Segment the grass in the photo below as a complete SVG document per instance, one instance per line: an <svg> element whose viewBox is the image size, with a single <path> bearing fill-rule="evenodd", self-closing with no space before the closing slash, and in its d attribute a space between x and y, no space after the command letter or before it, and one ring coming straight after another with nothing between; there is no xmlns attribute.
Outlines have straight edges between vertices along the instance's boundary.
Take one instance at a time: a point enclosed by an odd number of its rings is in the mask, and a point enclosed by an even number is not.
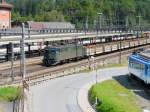
<svg viewBox="0 0 150 112"><path fill-rule="evenodd" d="M97 67L100 68L104 68L117 67L122 67L127 66L127 63L123 62L125 63L118 64L120 63L108 64L102 67Z"/></svg>
<svg viewBox="0 0 150 112"><path fill-rule="evenodd" d="M87 68L83 70L78 71L80 72L78 73L88 73L92 71L91 69Z"/></svg>
<svg viewBox="0 0 150 112"><path fill-rule="evenodd" d="M21 88L19 87L1 87L0 90L0 100L1 102L5 101L6 102L10 102L15 100L19 100L21 97Z"/></svg>
<svg viewBox="0 0 150 112"><path fill-rule="evenodd" d="M89 99L92 105L95 101L95 97L97 96L100 102L96 107L97 112L141 112L141 110L137 103L136 102L136 98L134 94L135 93L133 93L121 85L117 82L113 80L107 80L109 81L105 81L99 84L95 85L90 89L89 94Z"/></svg>

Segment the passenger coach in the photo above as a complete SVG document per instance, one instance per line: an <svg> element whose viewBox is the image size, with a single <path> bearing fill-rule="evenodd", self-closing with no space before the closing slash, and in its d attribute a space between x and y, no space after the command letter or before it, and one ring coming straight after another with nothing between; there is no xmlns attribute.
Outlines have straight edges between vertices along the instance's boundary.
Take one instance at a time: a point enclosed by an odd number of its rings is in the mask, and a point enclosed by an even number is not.
<svg viewBox="0 0 150 112"><path fill-rule="evenodd" d="M150 49L145 51L144 51L140 53L135 53L129 56L128 60L129 64L128 65L129 71L131 75L135 76L143 81L147 84L150 84Z"/></svg>

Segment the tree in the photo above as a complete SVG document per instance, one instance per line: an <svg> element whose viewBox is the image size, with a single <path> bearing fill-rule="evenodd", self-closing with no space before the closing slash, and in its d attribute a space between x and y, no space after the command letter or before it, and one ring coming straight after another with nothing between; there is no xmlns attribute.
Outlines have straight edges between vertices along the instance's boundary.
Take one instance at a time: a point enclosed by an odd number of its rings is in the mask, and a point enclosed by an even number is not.
<svg viewBox="0 0 150 112"><path fill-rule="evenodd" d="M57 21L61 22L64 21L64 17L62 13L57 11L58 10L53 10L49 12L46 12L44 16L44 21L56 21L59 22Z"/></svg>
<svg viewBox="0 0 150 112"><path fill-rule="evenodd" d="M18 19L19 20L26 20L47 21L69 21L76 25L80 27L83 27L88 21L88 24L92 26L93 22L94 21L95 21L97 17L99 12L103 13L103 19L108 21L115 25L118 20L123 22L119 22L120 25L124 24L133 25L136 23L137 15L139 15L143 17L141 19L143 24L146 23L144 24L150 23L150 0L14 0L14 8L12 14L12 19L14 20ZM8 0L8 2L12 2L12 0Z"/></svg>

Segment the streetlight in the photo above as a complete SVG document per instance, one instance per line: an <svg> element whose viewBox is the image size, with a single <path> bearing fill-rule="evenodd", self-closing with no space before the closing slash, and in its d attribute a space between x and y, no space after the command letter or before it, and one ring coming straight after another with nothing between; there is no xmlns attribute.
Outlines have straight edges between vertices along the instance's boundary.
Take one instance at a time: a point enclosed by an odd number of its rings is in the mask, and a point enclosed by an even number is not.
<svg viewBox="0 0 150 112"><path fill-rule="evenodd" d="M94 69L96 73L95 76L95 83L96 85L98 81L97 80L97 69L95 61L95 57L93 56L91 56L91 57L93 64L93 71ZM95 100L95 108L98 103L98 97L96 95Z"/></svg>

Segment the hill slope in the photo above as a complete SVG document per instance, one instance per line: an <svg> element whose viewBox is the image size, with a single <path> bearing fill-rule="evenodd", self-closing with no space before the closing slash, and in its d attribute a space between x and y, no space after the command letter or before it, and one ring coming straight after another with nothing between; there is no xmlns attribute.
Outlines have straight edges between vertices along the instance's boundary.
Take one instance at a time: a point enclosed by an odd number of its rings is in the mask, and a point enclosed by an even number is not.
<svg viewBox="0 0 150 112"><path fill-rule="evenodd" d="M134 25L138 23L140 19L136 16L142 16L140 17L141 21L141 24L145 24L150 23L150 0L6 0L9 2L13 3L15 7L14 7L12 19L15 21L15 20L24 21L28 20L43 21L72 21L70 22L77 24L75 25L82 26L86 22L90 25L88 26L93 26L93 24L96 24L98 20L98 14L96 13L103 13L103 24L107 25L114 24L121 24Z"/></svg>

